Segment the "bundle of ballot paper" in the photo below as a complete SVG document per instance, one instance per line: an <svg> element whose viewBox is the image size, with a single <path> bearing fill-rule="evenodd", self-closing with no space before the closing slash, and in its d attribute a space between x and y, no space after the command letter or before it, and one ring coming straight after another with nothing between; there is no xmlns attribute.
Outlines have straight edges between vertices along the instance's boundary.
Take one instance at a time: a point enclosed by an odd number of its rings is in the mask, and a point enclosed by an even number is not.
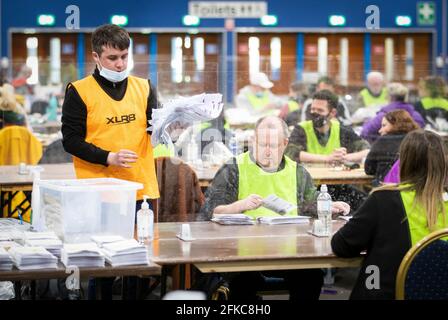
<svg viewBox="0 0 448 320"><path fill-rule="evenodd" d="M251 225L255 224L255 220L250 217L244 214L214 214L212 219L210 220L212 221L220 224L227 225Z"/></svg>
<svg viewBox="0 0 448 320"><path fill-rule="evenodd" d="M13 265L13 261L11 257L7 251L2 247L0 247L0 271L6 271L11 270Z"/></svg>
<svg viewBox="0 0 448 320"><path fill-rule="evenodd" d="M10 254L13 260L14 265L20 270L45 269L53 269L57 268L58 259L43 247L14 247L9 250L9 254Z"/></svg>
<svg viewBox="0 0 448 320"><path fill-rule="evenodd" d="M61 255L61 260L65 266L91 267L105 267L105 257L100 251L98 247L95 243L80 243L78 244L64 244Z"/></svg>
<svg viewBox="0 0 448 320"><path fill-rule="evenodd" d="M285 200L275 195L271 194L262 201L262 206L277 213L282 215L287 213L297 208L297 206L292 204Z"/></svg>
<svg viewBox="0 0 448 320"><path fill-rule="evenodd" d="M184 97L163 103L162 108L154 109L152 111L152 120L149 121L150 126L148 130L152 130L151 141L154 147L161 143L173 147L173 144L170 135L167 131L167 128L172 124L176 122L180 124L184 128L198 122L213 120L221 114L223 106L222 99L222 94L217 93L211 94L202 93L191 97Z"/></svg>
<svg viewBox="0 0 448 320"><path fill-rule="evenodd" d="M100 248L107 244L111 243L125 240L125 238L121 236L117 235L93 235L95 236L91 236L91 240L95 242Z"/></svg>
<svg viewBox="0 0 448 320"><path fill-rule="evenodd" d="M58 258L62 257L61 256L61 250L63 246L63 244L61 240L57 239L27 239L25 242L25 246L36 247L43 247L52 254Z"/></svg>
<svg viewBox="0 0 448 320"><path fill-rule="evenodd" d="M138 243L135 239L126 240L108 243L103 245L102 251L104 254L108 263L113 266L116 266L149 264L148 255L148 250L146 246Z"/></svg>
<svg viewBox="0 0 448 320"><path fill-rule="evenodd" d="M310 220L310 217L306 216L279 216L275 217L261 217L257 218L257 222L261 224L268 224L272 225L277 224L308 224Z"/></svg>

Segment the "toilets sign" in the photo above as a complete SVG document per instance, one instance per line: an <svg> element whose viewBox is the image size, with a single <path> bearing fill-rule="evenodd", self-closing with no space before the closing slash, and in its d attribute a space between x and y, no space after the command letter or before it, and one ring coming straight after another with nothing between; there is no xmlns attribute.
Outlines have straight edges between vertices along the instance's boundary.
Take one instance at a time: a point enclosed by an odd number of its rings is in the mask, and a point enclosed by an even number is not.
<svg viewBox="0 0 448 320"><path fill-rule="evenodd" d="M230 2L215 2L189 1L189 15L196 16L200 18L259 18L267 14L267 2L262 1L240 2L228 1Z"/></svg>

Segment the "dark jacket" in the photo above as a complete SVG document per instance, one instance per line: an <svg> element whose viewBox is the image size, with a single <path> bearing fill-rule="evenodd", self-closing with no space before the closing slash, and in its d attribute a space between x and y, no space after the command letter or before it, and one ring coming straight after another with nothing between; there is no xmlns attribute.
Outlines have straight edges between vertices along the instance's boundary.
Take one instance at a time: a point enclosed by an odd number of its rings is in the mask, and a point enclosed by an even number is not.
<svg viewBox="0 0 448 320"><path fill-rule="evenodd" d="M361 252L366 251L366 256L362 264L359 275L351 295L350 299L395 299L395 284L398 268L405 254L411 247L411 239L409 225L399 191L377 191L372 194L354 215L352 219L335 234L331 241L332 250L337 256L349 258L359 256ZM366 273L367 266L377 266L379 270L380 282L379 289L368 289L366 283L372 272Z"/></svg>
<svg viewBox="0 0 448 320"><path fill-rule="evenodd" d="M398 159L398 154L400 145L405 136L405 133L397 133L395 134L390 134L383 136L379 137L372 145L370 151L367 156L364 166L365 173L367 174L376 176L373 182L373 186L378 186L383 180L396 160Z"/></svg>

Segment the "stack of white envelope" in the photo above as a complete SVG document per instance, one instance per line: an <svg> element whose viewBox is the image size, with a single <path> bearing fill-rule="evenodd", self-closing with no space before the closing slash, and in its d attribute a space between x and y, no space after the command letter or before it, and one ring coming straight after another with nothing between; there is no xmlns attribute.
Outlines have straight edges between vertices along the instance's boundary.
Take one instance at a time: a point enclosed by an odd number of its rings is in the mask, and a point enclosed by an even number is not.
<svg viewBox="0 0 448 320"><path fill-rule="evenodd" d="M93 241L101 248L106 244L125 240L125 238L121 236L117 235L110 235L102 236L94 235L96 236L91 236L91 240Z"/></svg>
<svg viewBox="0 0 448 320"><path fill-rule="evenodd" d="M29 239L25 241L25 246L36 247L43 247L59 259L61 258L61 250L63 246L63 244L61 240L57 239Z"/></svg>
<svg viewBox="0 0 448 320"><path fill-rule="evenodd" d="M222 94L217 93L211 94L202 93L191 97L184 97L163 103L163 108L152 109L152 119L149 124L152 126L148 129L152 131L151 140L153 146L163 143L168 146L172 145L172 141L170 135L167 131L168 126L173 123L178 123L185 127L187 127L195 123L203 121L209 121L216 118L221 114L223 106L222 99Z"/></svg>
<svg viewBox="0 0 448 320"><path fill-rule="evenodd" d="M13 261L11 257L7 251L2 247L0 247L0 271L6 271L11 270L13 265Z"/></svg>
<svg viewBox="0 0 448 320"><path fill-rule="evenodd" d="M107 261L110 265L115 266L134 265L149 264L148 255L148 250L146 246L138 243L134 238L126 240L104 244L102 250L105 256Z"/></svg>
<svg viewBox="0 0 448 320"><path fill-rule="evenodd" d="M64 244L61 256L61 260L65 266L91 267L104 267L105 263L105 259L98 247L95 243L80 243L78 244Z"/></svg>
<svg viewBox="0 0 448 320"><path fill-rule="evenodd" d="M20 270L45 269L53 269L57 268L58 259L43 247L13 247L8 251L13 260L14 265Z"/></svg>
<svg viewBox="0 0 448 320"><path fill-rule="evenodd" d="M241 213L242 214L214 214L211 220L212 221L220 224L227 225L251 225L255 224L255 220L252 218L246 215Z"/></svg>
<svg viewBox="0 0 448 320"><path fill-rule="evenodd" d="M62 241L58 238L54 232L25 232L24 243L25 246L38 247L43 247L59 259L61 256L61 250L63 246Z"/></svg>

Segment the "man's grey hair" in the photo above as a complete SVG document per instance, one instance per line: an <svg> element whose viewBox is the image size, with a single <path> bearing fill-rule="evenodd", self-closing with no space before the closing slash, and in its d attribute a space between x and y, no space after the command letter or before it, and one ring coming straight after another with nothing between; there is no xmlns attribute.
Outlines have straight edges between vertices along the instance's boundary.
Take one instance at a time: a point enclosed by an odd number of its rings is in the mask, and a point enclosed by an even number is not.
<svg viewBox="0 0 448 320"><path fill-rule="evenodd" d="M278 124L280 124L284 138L287 139L289 136L289 130L287 125L285 121L280 118L276 116L266 116L261 118L256 122L255 127L255 136L257 135L257 131L259 127L262 123L267 122L267 128L270 129L278 129L277 123Z"/></svg>
<svg viewBox="0 0 448 320"><path fill-rule="evenodd" d="M382 73L377 71L372 71L367 74L367 81L368 81L373 78L378 78L382 80L380 81L384 81L384 77Z"/></svg>

